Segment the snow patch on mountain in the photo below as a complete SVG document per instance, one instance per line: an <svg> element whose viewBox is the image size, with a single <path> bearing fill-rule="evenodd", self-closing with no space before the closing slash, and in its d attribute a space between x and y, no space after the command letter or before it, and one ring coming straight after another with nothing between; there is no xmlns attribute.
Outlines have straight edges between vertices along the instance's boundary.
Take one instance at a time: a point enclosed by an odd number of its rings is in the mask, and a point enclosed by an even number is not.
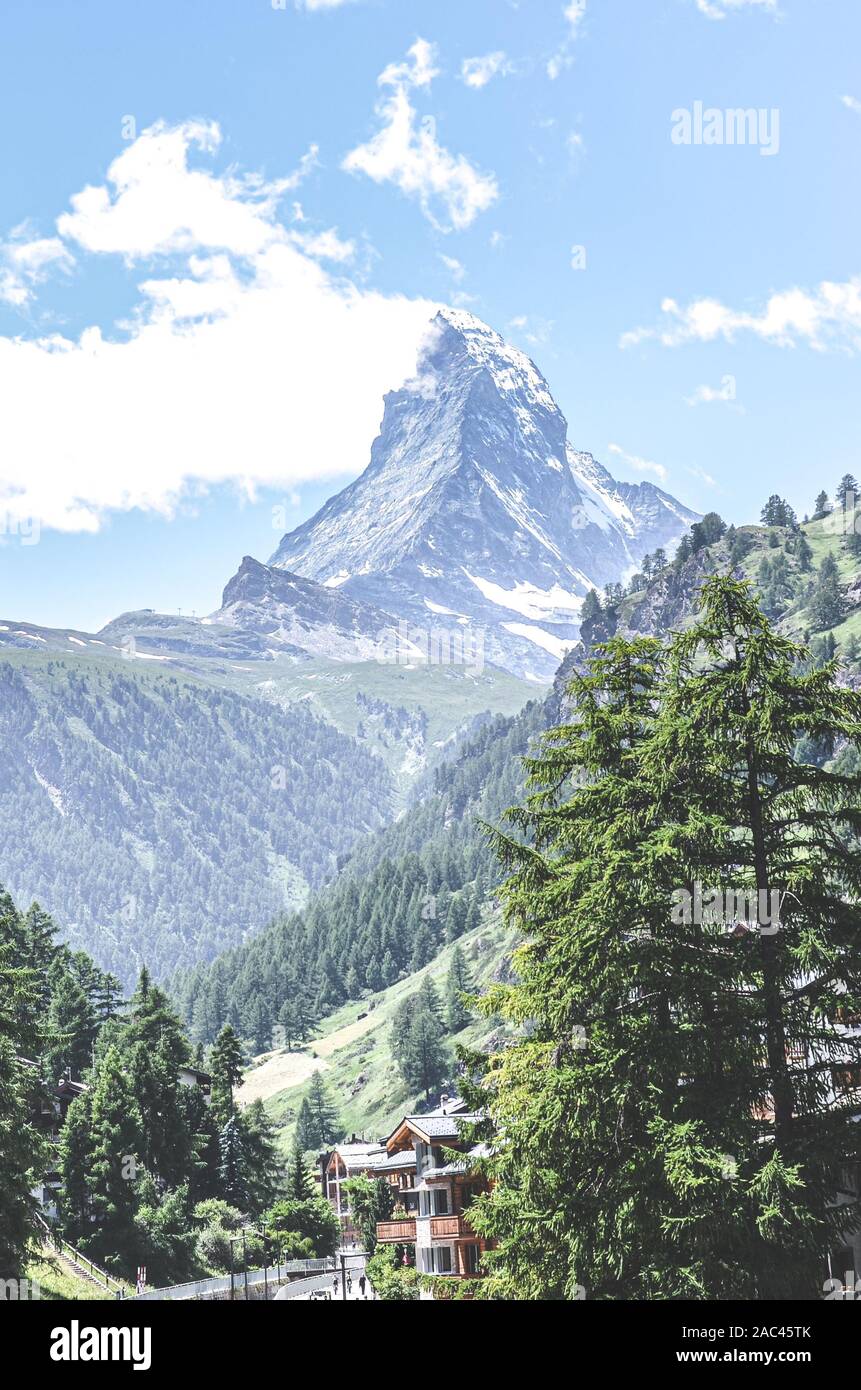
<svg viewBox="0 0 861 1390"><path fill-rule="evenodd" d="M508 590L486 579L471 574L465 569L468 578L490 602L519 613L528 618L541 619L556 615L561 611L567 615L566 620L571 621L571 614L579 615L583 600L583 596L577 596L556 585L550 590L542 590L525 581L518 581L513 590ZM588 580L583 576L583 583L588 586Z"/></svg>

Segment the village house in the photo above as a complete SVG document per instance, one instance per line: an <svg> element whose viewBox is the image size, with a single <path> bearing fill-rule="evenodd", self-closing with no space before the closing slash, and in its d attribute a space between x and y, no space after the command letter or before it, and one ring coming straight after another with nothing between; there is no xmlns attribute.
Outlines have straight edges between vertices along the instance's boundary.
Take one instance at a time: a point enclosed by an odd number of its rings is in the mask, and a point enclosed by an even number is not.
<svg viewBox="0 0 861 1390"><path fill-rule="evenodd" d="M385 1147L380 1141L367 1141L354 1135L349 1140L320 1155L322 1194L330 1201L341 1224L342 1240L345 1245L361 1242L360 1232L352 1223L347 1192L344 1185L349 1178L376 1172L376 1162L385 1156Z"/></svg>
<svg viewBox="0 0 861 1390"><path fill-rule="evenodd" d="M58 1165L60 1136L69 1107L74 1099L87 1089L83 1083L72 1081L67 1073L53 1087L39 1080L39 1064L29 1059L20 1058L21 1062L33 1072L33 1086L31 1094L31 1112L34 1125L48 1142L51 1156L50 1167L30 1194L38 1201L44 1218L49 1221L56 1221L59 1215L58 1198L62 1183Z"/></svg>
<svg viewBox="0 0 861 1390"><path fill-rule="evenodd" d="M463 1101L444 1096L438 1108L425 1114L405 1116L386 1141L386 1155L375 1164L374 1175L385 1178L397 1188L396 1208L391 1219L377 1224L377 1241L414 1246L416 1268L420 1273L459 1278L473 1278L481 1274L481 1255L486 1246L471 1228L466 1210L487 1184L475 1170L475 1160L486 1154L484 1145L468 1147L462 1136L462 1124L479 1121L480 1115L468 1112ZM448 1155L453 1149L463 1156L452 1160ZM422 1297L433 1297L424 1291Z"/></svg>

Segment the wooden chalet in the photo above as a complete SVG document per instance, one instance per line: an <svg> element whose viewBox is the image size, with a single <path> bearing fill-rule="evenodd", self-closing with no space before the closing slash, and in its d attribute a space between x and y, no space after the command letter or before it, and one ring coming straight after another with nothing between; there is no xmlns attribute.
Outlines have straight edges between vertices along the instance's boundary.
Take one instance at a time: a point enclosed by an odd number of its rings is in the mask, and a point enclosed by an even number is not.
<svg viewBox="0 0 861 1390"><path fill-rule="evenodd" d="M396 1190L396 1208L391 1219L377 1224L377 1241L414 1246L416 1267L422 1273L458 1278L476 1277L481 1273L480 1256L486 1245L469 1225L468 1208L487 1183L475 1170L475 1160L485 1155L484 1146L468 1147L462 1135L462 1124L479 1121L480 1115L467 1112L463 1102L444 1097L439 1108L424 1115L406 1115L386 1141L385 1154L375 1165L374 1175L388 1180ZM450 1160L452 1150L463 1156Z"/></svg>

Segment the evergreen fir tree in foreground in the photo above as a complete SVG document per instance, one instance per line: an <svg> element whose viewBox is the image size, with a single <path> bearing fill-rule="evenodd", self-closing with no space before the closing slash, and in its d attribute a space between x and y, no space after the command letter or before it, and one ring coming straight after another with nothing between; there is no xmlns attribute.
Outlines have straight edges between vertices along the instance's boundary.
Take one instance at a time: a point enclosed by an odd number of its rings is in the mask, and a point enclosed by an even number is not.
<svg viewBox="0 0 861 1390"><path fill-rule="evenodd" d="M506 891L509 914L528 938L516 957L518 984L491 989L482 1007L528 1027L515 1045L489 1059L473 1100L486 1106L502 1143L486 1165L496 1187L472 1209L475 1229L498 1242L485 1292L510 1297L628 1299L777 1299L817 1297L827 1271L826 1256L859 1221L857 1202L836 1203L846 1173L861 1160L857 1096L832 1087L861 1062L861 1044L839 1022L861 1013L861 822L859 777L794 761L798 738L855 742L861 738L861 697L837 685L835 665L806 671L799 650L773 632L743 583L718 577L704 584L698 622L664 653L652 641L611 641L572 690L572 721L549 735L531 770L535 792L511 818L530 843L499 834L496 847L514 870ZM732 893L732 910L696 911L698 885ZM778 919L758 907L775 889L781 894Z"/></svg>
<svg viewBox="0 0 861 1390"><path fill-rule="evenodd" d="M28 1088L33 1083L18 1054L22 1029L29 1029L36 991L33 973L13 967L12 947L4 932L0 952L0 1279L21 1279L27 1254L34 1244L35 1226L35 1203L30 1192L40 1174L40 1165L47 1162L47 1151L31 1123ZM6 909L15 910L4 893L0 898L0 920L6 917Z"/></svg>

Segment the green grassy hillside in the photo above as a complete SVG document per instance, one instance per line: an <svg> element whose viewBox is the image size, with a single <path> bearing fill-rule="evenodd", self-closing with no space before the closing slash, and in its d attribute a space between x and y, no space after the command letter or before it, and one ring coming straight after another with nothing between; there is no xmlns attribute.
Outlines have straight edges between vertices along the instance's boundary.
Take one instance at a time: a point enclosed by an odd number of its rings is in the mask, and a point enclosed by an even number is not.
<svg viewBox="0 0 861 1390"><path fill-rule="evenodd" d="M284 1152L289 1149L299 1108L314 1070L322 1070L335 1103L344 1133L376 1138L388 1133L403 1114L423 1104L423 1098L411 1093L400 1075L391 1052L390 1031L397 1006L416 993L429 974L442 994L455 945L447 945L431 963L385 990L344 1006L325 1018L301 1053L265 1053L248 1072L241 1099L246 1103L260 1096L276 1126ZM517 939L515 931L502 925L498 911L488 912L482 924L457 941L467 961L475 987L480 991L494 979L504 977ZM477 1019L448 1042L478 1048L501 1029L491 1021ZM457 1074L453 1070L449 1089L457 1091Z"/></svg>

